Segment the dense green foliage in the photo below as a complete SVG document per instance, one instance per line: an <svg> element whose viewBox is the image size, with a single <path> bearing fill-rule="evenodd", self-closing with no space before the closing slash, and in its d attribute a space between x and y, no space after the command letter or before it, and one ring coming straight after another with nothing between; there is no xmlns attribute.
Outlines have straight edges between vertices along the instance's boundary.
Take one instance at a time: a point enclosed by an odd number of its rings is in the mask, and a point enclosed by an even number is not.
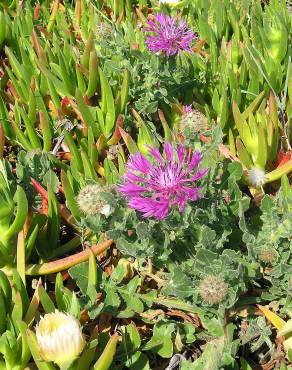
<svg viewBox="0 0 292 370"><path fill-rule="evenodd" d="M48 370L158 369L209 370L291 369L292 351L291 335L292 289L292 191L291 186L292 160L292 15L288 2L281 0L191 0L171 1L144 0L0 1L0 369L15 370L33 369ZM202 168L208 168L208 172L198 183L201 193L200 200L188 202L183 212L173 206L164 220L142 217L119 191L129 158L139 152L149 158L149 146L161 149L165 141L176 147L181 144L191 153L199 150L203 154ZM35 328L42 316L57 310L67 313L80 321L86 344L72 360L61 365L52 362L41 347ZM147 46L147 23L159 13L183 19L196 36L191 49L171 56L151 52Z"/></svg>

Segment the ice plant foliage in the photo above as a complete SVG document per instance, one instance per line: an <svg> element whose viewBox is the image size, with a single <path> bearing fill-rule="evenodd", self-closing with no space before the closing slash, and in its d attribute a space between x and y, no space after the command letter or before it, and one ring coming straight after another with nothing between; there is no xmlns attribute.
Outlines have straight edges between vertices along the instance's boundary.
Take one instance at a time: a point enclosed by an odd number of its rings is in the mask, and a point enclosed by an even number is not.
<svg viewBox="0 0 292 370"><path fill-rule="evenodd" d="M168 56L174 55L181 51L186 51L191 52L192 43L196 36L194 32L190 29L188 27L186 23L183 19L180 19L163 14L157 14L153 20L148 20L148 27L144 29L148 33L147 36L146 43L150 51L155 52L161 52Z"/></svg>
<svg viewBox="0 0 292 370"><path fill-rule="evenodd" d="M196 201L200 196L200 188L196 186L196 181L205 176L208 170L199 168L199 164L202 159L202 154L199 152L190 153L185 147L181 145L175 149L170 143L165 143L164 148L165 155L163 156L157 148L149 148L150 160L140 153L131 155L127 166L123 184L119 188L120 192L125 195L128 199L130 207L139 211L146 217L153 217L161 220L167 217L172 207L177 207L182 213L188 201Z"/></svg>
<svg viewBox="0 0 292 370"><path fill-rule="evenodd" d="M85 344L85 340L83 336L79 321L71 315L60 312L57 309L55 312L44 315L36 328L36 336L39 347L40 345L41 354L45 360L54 362L63 369L77 358L84 348Z"/></svg>

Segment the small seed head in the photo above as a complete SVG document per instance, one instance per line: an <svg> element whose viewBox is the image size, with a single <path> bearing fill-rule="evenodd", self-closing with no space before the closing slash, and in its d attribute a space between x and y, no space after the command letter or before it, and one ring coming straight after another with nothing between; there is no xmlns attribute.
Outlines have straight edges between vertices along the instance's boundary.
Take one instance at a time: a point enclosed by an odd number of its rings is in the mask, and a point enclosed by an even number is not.
<svg viewBox="0 0 292 370"><path fill-rule="evenodd" d="M186 135L201 133L207 130L208 128L208 123L207 119L200 111L196 110L191 110L188 106L185 110L184 114L182 115L179 128L180 132Z"/></svg>
<svg viewBox="0 0 292 370"><path fill-rule="evenodd" d="M201 281L198 288L199 292L200 295L205 302L211 305L219 304L220 302L224 301L227 295L228 291L228 285L224 280L224 279L218 276L213 275L209 275L202 280Z"/></svg>
<svg viewBox="0 0 292 370"><path fill-rule="evenodd" d="M77 203L81 211L86 215L91 215L102 214L107 217L110 213L111 209L110 205L106 203L101 194L101 193L105 191L104 187L95 184L93 185L88 185L83 188L79 193L77 197Z"/></svg>
<svg viewBox="0 0 292 370"><path fill-rule="evenodd" d="M259 259L263 262L267 264L271 264L275 262L278 258L278 254L276 250L272 248L264 248L260 250L259 255Z"/></svg>

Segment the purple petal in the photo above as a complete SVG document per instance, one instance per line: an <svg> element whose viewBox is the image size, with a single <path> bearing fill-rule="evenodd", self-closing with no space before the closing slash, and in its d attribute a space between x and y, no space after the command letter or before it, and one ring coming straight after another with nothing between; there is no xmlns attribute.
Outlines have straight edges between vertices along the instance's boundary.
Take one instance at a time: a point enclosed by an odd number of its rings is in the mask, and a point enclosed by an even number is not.
<svg viewBox="0 0 292 370"><path fill-rule="evenodd" d="M145 188L141 186L134 184L130 183L127 183L120 185L119 188L118 188L120 192L129 197L130 196L134 194L140 193L145 191Z"/></svg>
<svg viewBox="0 0 292 370"><path fill-rule="evenodd" d="M144 28L144 31L148 33L147 38L145 42L148 47L150 51L157 52L162 52L168 56L176 54L181 51L191 52L191 47L192 43L196 36L193 31L189 29L185 21L184 20L171 17L164 14L157 14L153 20L148 20L148 27Z"/></svg>
<svg viewBox="0 0 292 370"><path fill-rule="evenodd" d="M163 158L161 154L157 148L151 147L150 146L149 151L153 157L154 156L157 159L159 163L162 163L163 162Z"/></svg>
<svg viewBox="0 0 292 370"><path fill-rule="evenodd" d="M189 171L192 171L195 166L197 166L197 165L202 159L202 154L199 152L195 152L192 156L191 160L189 164Z"/></svg>
<svg viewBox="0 0 292 370"><path fill-rule="evenodd" d="M136 170L141 172L147 174L152 165L147 159L148 158L144 157L141 153L140 153L133 155L133 153L130 157L130 159L127 165L129 169Z"/></svg>
<svg viewBox="0 0 292 370"><path fill-rule="evenodd" d="M149 152L151 156L149 160L140 153L131 156L127 165L123 184L119 186L119 191L128 198L129 206L134 209L142 213L143 217L153 217L160 220L166 218L172 208L177 208L182 213L188 201L195 201L200 198L200 188L197 187L195 182L205 176L209 169L199 169L198 165L202 158L202 154L199 152L192 153L182 145L176 147L167 142L164 144L165 160L162 156L158 149L149 147Z"/></svg>
<svg viewBox="0 0 292 370"><path fill-rule="evenodd" d="M135 197L130 200L129 205L130 207L139 211L142 213L144 217L155 217L159 219L163 219L167 216L169 212L168 207L168 203L166 202L159 202L154 200L150 198Z"/></svg>
<svg viewBox="0 0 292 370"><path fill-rule="evenodd" d="M178 156L179 163L180 162L182 162L184 158L185 154L185 149L183 145L180 145L178 148L177 152Z"/></svg>
<svg viewBox="0 0 292 370"><path fill-rule="evenodd" d="M189 181L193 181L192 182L202 178L203 177L208 173L209 169L201 170L200 168L191 178Z"/></svg>
<svg viewBox="0 0 292 370"><path fill-rule="evenodd" d="M166 142L165 141L164 148L167 160L171 162L173 158L172 147L170 143Z"/></svg>

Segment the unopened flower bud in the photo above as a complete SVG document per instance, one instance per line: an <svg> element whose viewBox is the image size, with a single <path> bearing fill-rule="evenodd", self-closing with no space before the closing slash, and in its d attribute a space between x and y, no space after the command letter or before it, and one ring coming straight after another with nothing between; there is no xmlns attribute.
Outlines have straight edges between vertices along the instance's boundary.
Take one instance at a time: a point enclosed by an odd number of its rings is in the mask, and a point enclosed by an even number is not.
<svg viewBox="0 0 292 370"><path fill-rule="evenodd" d="M36 336L38 344L40 348L41 354L45 361L54 362L61 368L65 368L71 364L80 354L83 350L86 342L83 335L79 321L71 315L60 312L57 309L55 312L44 315L40 321L36 328Z"/></svg>

